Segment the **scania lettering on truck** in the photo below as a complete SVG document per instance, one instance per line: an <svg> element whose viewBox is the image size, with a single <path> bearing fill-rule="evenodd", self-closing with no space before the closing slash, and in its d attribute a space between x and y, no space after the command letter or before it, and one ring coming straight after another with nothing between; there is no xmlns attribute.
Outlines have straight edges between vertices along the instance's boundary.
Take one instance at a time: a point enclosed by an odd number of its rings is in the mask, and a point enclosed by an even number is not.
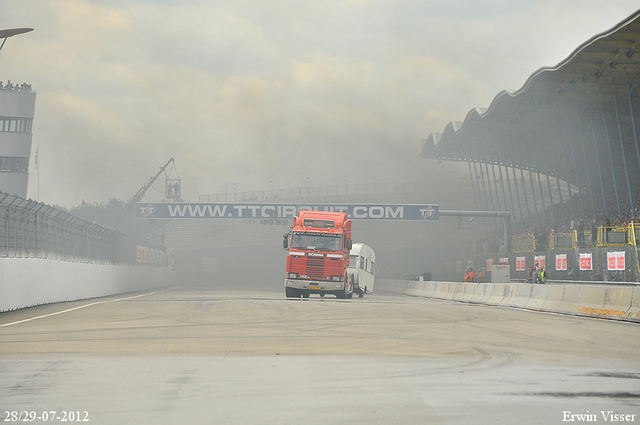
<svg viewBox="0 0 640 425"><path fill-rule="evenodd" d="M360 243L354 243L350 251L350 258L347 270L348 275L352 276L354 292L358 294L360 298L364 297L365 293L372 293L374 288L375 266L375 253L373 249L367 245Z"/></svg>
<svg viewBox="0 0 640 425"><path fill-rule="evenodd" d="M284 236L283 247L289 249L286 266L285 291L286 298L307 298L312 294L318 294L322 297L327 294L332 294L339 298L351 298L353 294L352 277L348 277L347 270L350 250L352 246L351 237L351 221L347 219L347 214L342 212L306 211L300 210L294 218L293 226L290 232Z"/></svg>

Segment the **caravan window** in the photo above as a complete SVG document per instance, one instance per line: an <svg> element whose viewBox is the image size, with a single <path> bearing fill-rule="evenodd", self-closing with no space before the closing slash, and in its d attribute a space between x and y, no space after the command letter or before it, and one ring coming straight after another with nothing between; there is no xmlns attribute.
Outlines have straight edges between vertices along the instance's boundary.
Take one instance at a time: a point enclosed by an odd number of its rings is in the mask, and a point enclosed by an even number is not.
<svg viewBox="0 0 640 425"><path fill-rule="evenodd" d="M357 266L358 255L351 255L349 259L349 263L348 267L351 268L356 268Z"/></svg>

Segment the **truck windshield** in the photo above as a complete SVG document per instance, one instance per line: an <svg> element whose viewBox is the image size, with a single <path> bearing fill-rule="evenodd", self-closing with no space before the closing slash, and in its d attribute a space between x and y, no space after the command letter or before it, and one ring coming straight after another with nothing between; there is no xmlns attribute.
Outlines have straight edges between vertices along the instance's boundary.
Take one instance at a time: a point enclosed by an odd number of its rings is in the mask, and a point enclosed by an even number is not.
<svg viewBox="0 0 640 425"><path fill-rule="evenodd" d="M327 251L342 251L342 236L338 235L320 234L305 233L299 232L294 232L292 239L291 248L297 249Z"/></svg>

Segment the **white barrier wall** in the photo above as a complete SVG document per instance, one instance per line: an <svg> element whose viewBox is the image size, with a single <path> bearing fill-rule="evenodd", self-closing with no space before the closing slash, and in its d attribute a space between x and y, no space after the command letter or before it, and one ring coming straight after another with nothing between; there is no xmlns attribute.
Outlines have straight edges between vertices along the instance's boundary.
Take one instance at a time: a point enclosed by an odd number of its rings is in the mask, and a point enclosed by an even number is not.
<svg viewBox="0 0 640 425"><path fill-rule="evenodd" d="M0 262L0 312L43 304L91 298L163 287L171 284L172 274L170 269L162 267L101 265L28 258L2 258Z"/></svg>
<svg viewBox="0 0 640 425"><path fill-rule="evenodd" d="M594 317L604 317L613 319L640 322L640 286L582 285L546 285L519 283L499 283L495 284L485 283L429 282L391 280L380 280L375 290L400 293L409 295L491 305L515 307L536 310Z"/></svg>

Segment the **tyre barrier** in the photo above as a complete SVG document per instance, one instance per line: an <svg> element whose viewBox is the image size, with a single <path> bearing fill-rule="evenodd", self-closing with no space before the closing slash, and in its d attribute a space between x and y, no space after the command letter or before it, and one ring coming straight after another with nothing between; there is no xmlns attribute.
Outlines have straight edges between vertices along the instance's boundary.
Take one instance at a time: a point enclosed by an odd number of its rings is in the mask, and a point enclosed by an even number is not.
<svg viewBox="0 0 640 425"><path fill-rule="evenodd" d="M462 302L519 308L537 311L550 312L589 317L595 317L634 322L640 322L640 286L583 285L569 284L555 284L549 283L545 285L521 283L475 283L387 280L381 279L376 285L376 289L382 292L400 293L412 296L441 299Z"/></svg>

